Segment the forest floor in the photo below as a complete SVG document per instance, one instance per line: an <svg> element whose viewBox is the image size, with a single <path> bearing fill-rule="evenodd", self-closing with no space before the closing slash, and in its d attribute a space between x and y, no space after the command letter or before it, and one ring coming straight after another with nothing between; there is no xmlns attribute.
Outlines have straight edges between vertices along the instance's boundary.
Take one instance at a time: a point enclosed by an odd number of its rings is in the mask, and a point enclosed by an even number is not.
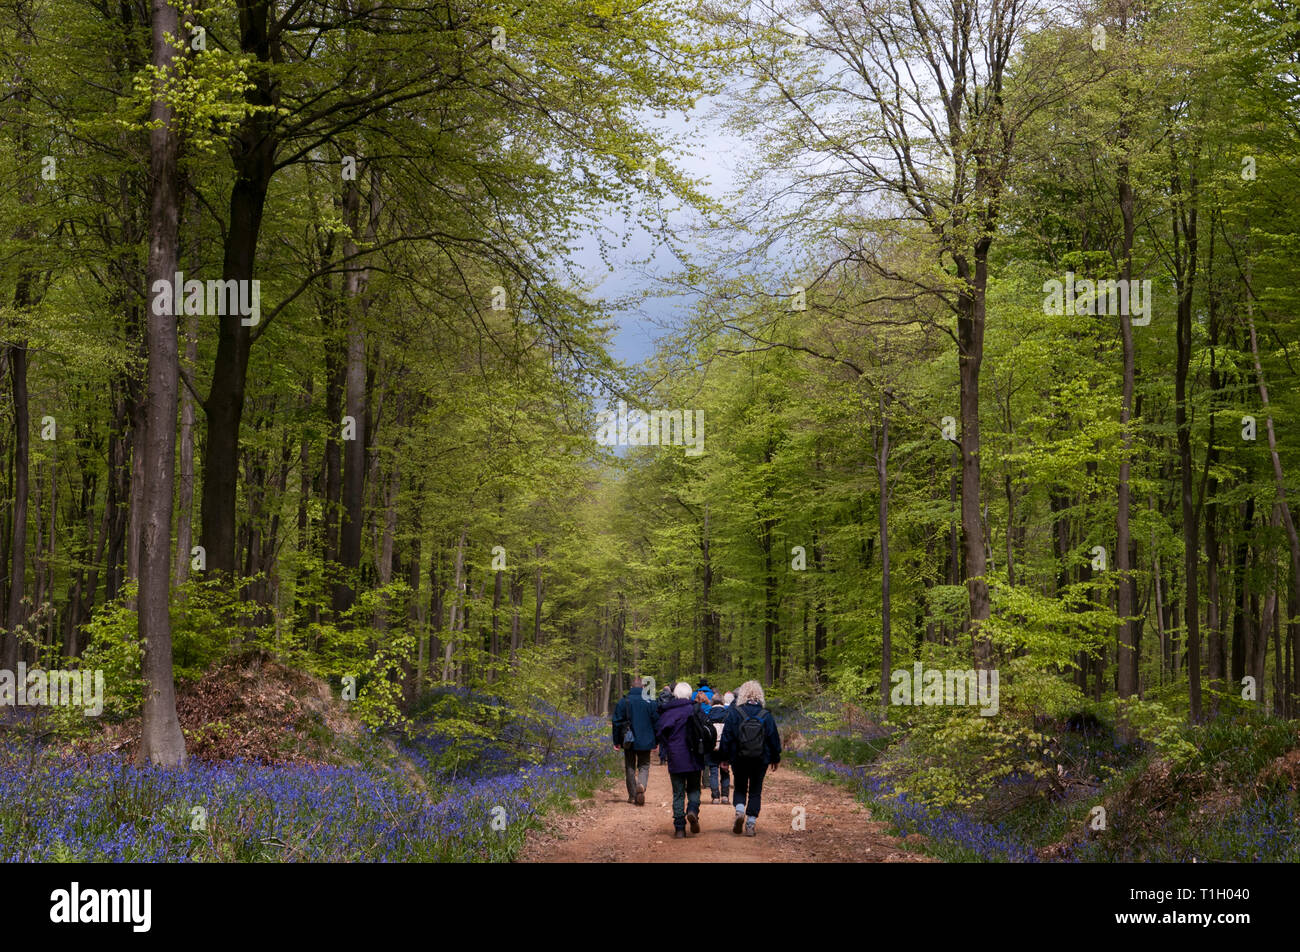
<svg viewBox="0 0 1300 952"><path fill-rule="evenodd" d="M734 806L712 803L707 785L701 790L700 833L679 841L673 837L671 785L667 768L652 762L644 807L629 803L621 768L591 799L574 801L575 812L548 816L544 830L531 830L517 861L525 863L611 862L930 862L934 860L913 850L924 838L915 833L904 841L887 834L887 824L873 820L866 807L856 801L848 790L813 778L787 765L766 775L756 837L733 834ZM803 829L794 829L802 807Z"/></svg>

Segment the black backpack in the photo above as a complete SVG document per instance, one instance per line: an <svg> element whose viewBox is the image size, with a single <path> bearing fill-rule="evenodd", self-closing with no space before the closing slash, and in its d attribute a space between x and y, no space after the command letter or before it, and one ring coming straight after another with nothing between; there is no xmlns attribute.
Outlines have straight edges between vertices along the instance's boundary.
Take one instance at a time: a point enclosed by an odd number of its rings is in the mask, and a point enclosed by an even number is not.
<svg viewBox="0 0 1300 952"><path fill-rule="evenodd" d="M737 728L737 756L749 759L761 759L765 749L765 726L763 717L766 712L763 708L755 715L751 715L741 707L737 707L742 719Z"/></svg>
<svg viewBox="0 0 1300 952"><path fill-rule="evenodd" d="M714 731L714 725L707 719L702 710L696 707L686 722L686 738L688 750L697 757L705 758L715 750L717 736Z"/></svg>

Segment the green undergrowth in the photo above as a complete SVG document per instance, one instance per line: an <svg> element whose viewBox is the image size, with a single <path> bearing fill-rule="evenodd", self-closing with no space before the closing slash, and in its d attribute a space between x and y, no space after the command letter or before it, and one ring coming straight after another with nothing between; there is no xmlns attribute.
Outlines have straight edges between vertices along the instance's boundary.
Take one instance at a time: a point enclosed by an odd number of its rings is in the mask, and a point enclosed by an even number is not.
<svg viewBox="0 0 1300 952"><path fill-rule="evenodd" d="M1110 706L1093 704L1064 718L1039 720L1035 727L1044 739L1040 762L1032 772L993 764L988 775L996 778L950 803L926 802L911 792L924 788L916 776L936 766L917 756L917 746L907 730L827 730L805 717L797 725L801 749L789 751L790 762L820 778L847 785L895 835L923 834L908 846L945 861L1208 862L1292 862L1300 860L1300 735L1297 724L1231 705L1207 725L1170 724L1170 718L1146 713L1156 738L1122 741Z"/></svg>

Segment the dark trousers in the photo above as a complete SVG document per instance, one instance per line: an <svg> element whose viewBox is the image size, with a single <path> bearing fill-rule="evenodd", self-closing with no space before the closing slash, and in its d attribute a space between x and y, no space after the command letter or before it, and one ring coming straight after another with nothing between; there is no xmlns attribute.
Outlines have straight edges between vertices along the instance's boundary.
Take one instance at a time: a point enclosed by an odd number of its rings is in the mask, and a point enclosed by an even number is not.
<svg viewBox="0 0 1300 952"><path fill-rule="evenodd" d="M675 829L684 831L686 824L686 813L698 814L700 804L701 774L699 770L684 773L670 773L673 795L673 816Z"/></svg>
<svg viewBox="0 0 1300 952"><path fill-rule="evenodd" d="M648 781L650 761L650 750L638 751L625 748L623 752L625 760L625 779L629 797L635 797L638 785L643 786L648 786Z"/></svg>
<svg viewBox="0 0 1300 952"><path fill-rule="evenodd" d="M715 763L710 763L708 768L709 774L709 784L712 796L725 798L729 796L731 778L729 768ZM719 777L721 777L721 791L719 794Z"/></svg>
<svg viewBox="0 0 1300 952"><path fill-rule="evenodd" d="M732 764L734 783L734 791L732 803L737 806L745 804L745 814L750 817L758 817L761 807L761 797L763 782L767 767L761 760L746 760L736 759Z"/></svg>

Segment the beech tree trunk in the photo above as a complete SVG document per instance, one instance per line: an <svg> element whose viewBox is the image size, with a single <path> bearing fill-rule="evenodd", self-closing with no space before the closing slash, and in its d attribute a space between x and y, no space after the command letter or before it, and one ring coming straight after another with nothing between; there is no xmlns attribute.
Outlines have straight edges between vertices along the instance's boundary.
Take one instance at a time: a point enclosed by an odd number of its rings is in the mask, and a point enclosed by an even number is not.
<svg viewBox="0 0 1300 952"><path fill-rule="evenodd" d="M170 613L171 537L175 462L178 366L176 315L154 304L147 314L148 363L144 438L136 443L141 452L144 483L141 501L138 616L140 637L144 645L143 668L145 687L140 754L142 760L169 767L185 765L186 752L175 704ZM178 143L173 111L157 87L151 108L150 152L152 180L147 285L152 290L156 281L173 282L178 260L179 212ZM181 36L177 9L165 0L152 0L152 63L162 76L169 76L175 54L171 38Z"/></svg>
<svg viewBox="0 0 1300 952"><path fill-rule="evenodd" d="M982 623L989 618L990 607L987 577L987 555L981 498L981 439L979 415L979 383L983 357L987 277L987 258L992 236L983 236L976 245L973 266L965 259L958 259L957 274L970 288L961 295L957 320L960 391L960 509L963 574L969 597L969 627L976 668L985 668L991 663L991 645L982 631Z"/></svg>
<svg viewBox="0 0 1300 952"><path fill-rule="evenodd" d="M183 382L179 385L181 405L180 464L178 503L178 519L174 577L176 586L182 586L188 579L191 565L193 496L194 484L194 449L195 403L192 395ZM198 320L196 315L189 315L186 321L185 336L186 340L185 361L187 366L193 367L197 357Z"/></svg>
<svg viewBox="0 0 1300 952"><path fill-rule="evenodd" d="M1175 413L1179 462L1184 551L1185 619L1190 702L1189 717L1193 723L1201 719L1201 647L1199 621L1199 513L1194 501L1194 479L1187 387L1192 347L1192 314L1198 254L1197 205L1197 180L1194 173L1189 180L1189 197L1185 205L1179 180L1174 176L1172 189L1175 196L1173 215L1173 262L1177 294L1177 351L1175 371Z"/></svg>
<svg viewBox="0 0 1300 952"><path fill-rule="evenodd" d="M354 438L343 442L343 471L339 561L344 579L336 586L333 605L336 614L347 610L355 599L354 576L360 564L366 468L367 424L368 404L364 315L365 271L351 263L345 272L344 299L348 321L346 375L346 412L355 427ZM358 247L354 237L359 229L360 193L353 183L348 183L344 196L344 218L353 233L344 241L344 255L349 258L357 253Z"/></svg>
<svg viewBox="0 0 1300 952"><path fill-rule="evenodd" d="M1290 582L1290 596L1288 602L1290 606L1300 606L1300 537L1289 505L1274 426L1268 390L1261 362L1253 313L1253 298L1247 298L1247 316L1250 347L1258 390L1265 419L1265 426L1276 491L1276 498L1288 542L1291 570L1288 574ZM1300 624L1293 616L1289 616L1287 624L1288 638L1292 651L1300 657ZM1288 691L1300 693L1300 686L1288 685Z"/></svg>
<svg viewBox="0 0 1300 952"><path fill-rule="evenodd" d="M887 407L889 396L888 391L882 391L880 398L880 437L877 453L880 549L882 570L882 598L881 613L882 635L882 654L880 684L880 704L885 707L889 703L892 661L890 552L888 520L889 511L888 478L887 468L889 448L888 411Z"/></svg>
<svg viewBox="0 0 1300 952"><path fill-rule="evenodd" d="M14 498L10 547L11 558L9 595L7 608L1 668L13 671L19 658L19 630L26 620L26 610L23 600L25 592L29 463L29 418L27 384L27 353L25 341L9 347L9 366L15 421L15 437L13 467L13 492Z"/></svg>
<svg viewBox="0 0 1300 952"><path fill-rule="evenodd" d="M541 645L543 641L542 633L543 585L543 579L541 559L542 555L542 548L540 543L535 543L534 552L536 561L534 586L535 590L534 637L534 645Z"/></svg>
<svg viewBox="0 0 1300 952"><path fill-rule="evenodd" d="M451 681L453 657L457 641L457 633L463 629L464 605L466 586L464 551L467 539L467 528L463 527L457 545L454 568L452 603L450 610L447 638L445 642L442 675L442 681Z"/></svg>
<svg viewBox="0 0 1300 952"><path fill-rule="evenodd" d="M272 112L279 99L269 70L272 42L268 25L270 6L257 0L236 0L240 29L240 50L256 59L244 99L254 109L239 126L233 151L234 180L231 192L222 271L223 280L252 281L268 187L274 173L279 137ZM243 326L240 314L218 317L218 344L209 393L203 404L208 425L201 507L202 539L210 575L232 576L235 571L236 510L240 427L244 406L249 354L256 326Z"/></svg>
<svg viewBox="0 0 1300 952"><path fill-rule="evenodd" d="M1117 526L1115 562L1119 578L1116 610L1119 620L1117 639L1117 693L1120 698L1130 697L1138 693L1138 661L1135 625L1133 621L1134 601L1130 580L1132 570L1130 520L1131 498L1130 478L1133 449L1132 424L1136 369L1131 317L1123 312L1119 319L1121 335L1123 370L1122 397L1120 421L1122 446L1117 489ZM1135 197L1130 178L1130 166L1126 152L1122 151L1118 166L1118 189L1123 228L1121 255L1121 279L1126 282L1132 278L1132 252L1135 230ZM1121 151L1128 148L1129 129L1127 118L1121 118L1118 135ZM1127 6L1121 10L1121 31L1127 32ZM1126 106L1128 93L1126 88L1124 95Z"/></svg>

